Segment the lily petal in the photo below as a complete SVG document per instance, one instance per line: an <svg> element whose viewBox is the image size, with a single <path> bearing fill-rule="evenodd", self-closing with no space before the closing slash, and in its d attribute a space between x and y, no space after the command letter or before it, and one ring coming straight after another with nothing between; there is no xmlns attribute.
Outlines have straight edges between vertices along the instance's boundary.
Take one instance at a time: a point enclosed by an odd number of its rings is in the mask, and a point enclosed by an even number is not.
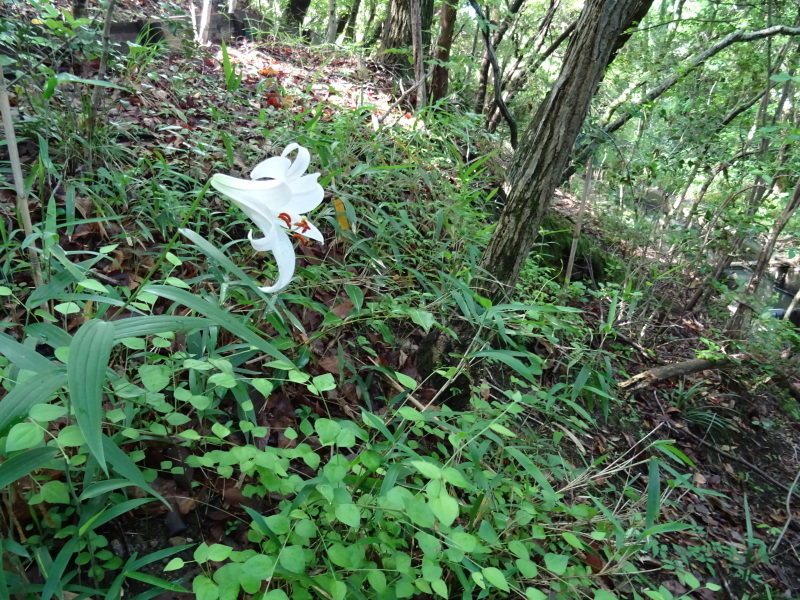
<svg viewBox="0 0 800 600"><path fill-rule="evenodd" d="M282 230L275 228L276 233L269 242L261 243L268 238L261 240L253 240L251 237L251 242L255 248L261 251L272 251L279 271L277 280L273 285L258 288L263 292L268 293L273 293L281 290L289 284L294 274L296 259L291 240Z"/></svg>
<svg viewBox="0 0 800 600"><path fill-rule="evenodd" d="M291 166L291 160L282 156L277 156L268 158L260 162L256 165L251 173L251 178L255 180L267 178L274 179L282 181L286 181L288 172Z"/></svg>
<svg viewBox="0 0 800 600"><path fill-rule="evenodd" d="M288 213L292 225L291 232L314 240L324 244L324 239L321 233L316 226L300 214L293 212ZM303 226L299 226L298 223L303 223ZM283 221L279 222L284 225Z"/></svg>
<svg viewBox="0 0 800 600"><path fill-rule="evenodd" d="M292 201L292 192L287 184L279 180L257 181L237 178L221 174L215 174L210 181L211 185L218 191L229 198L252 218L253 213L269 213L277 214L284 211L285 207Z"/></svg>
<svg viewBox="0 0 800 600"><path fill-rule="evenodd" d="M324 196L324 191L321 185L317 181L320 175L319 173L313 173L288 182L290 188L293 196L291 206L292 210L302 213L308 212L316 208L322 203Z"/></svg>
<svg viewBox="0 0 800 600"><path fill-rule="evenodd" d="M286 173L287 180L299 179L307 169L310 164L310 152L305 148L296 143L292 143L287 146L282 153L280 157L285 157L296 149L297 151L297 156Z"/></svg>

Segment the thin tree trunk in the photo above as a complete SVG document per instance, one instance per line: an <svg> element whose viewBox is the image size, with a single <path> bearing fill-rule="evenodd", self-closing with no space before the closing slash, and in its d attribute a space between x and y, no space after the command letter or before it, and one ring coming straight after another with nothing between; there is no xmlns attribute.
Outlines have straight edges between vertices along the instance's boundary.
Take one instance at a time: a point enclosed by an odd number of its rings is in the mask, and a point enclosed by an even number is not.
<svg viewBox="0 0 800 600"><path fill-rule="evenodd" d="M478 89L475 98L475 112L480 114L484 109L485 104L489 70L491 67L491 62L488 47L484 52L479 73ZM502 41L516 15L520 10L525 0L514 0L503 20L496 30L492 40L492 46L495 50ZM555 3L551 0L551 10Z"/></svg>
<svg viewBox="0 0 800 600"><path fill-rule="evenodd" d="M566 28L564 32L540 55L538 55L530 66L520 66L520 61L517 62L508 80L502 85L503 91L502 99L508 105L527 80L541 65L549 56L553 54L564 41L569 38L575 29L578 21L575 21ZM496 105L492 103L487 113L487 128L490 132L494 132L502 119L502 115Z"/></svg>
<svg viewBox="0 0 800 600"><path fill-rule="evenodd" d="M415 81L418 87L417 94L417 110L422 110L426 105L427 101L426 78L424 60L424 52L422 34L422 13L420 0L411 0L411 17L414 67Z"/></svg>
<svg viewBox="0 0 800 600"><path fill-rule="evenodd" d="M326 33L325 40L326 44L331 44L335 43L336 37L337 23L336 4L336 0L328 0L328 12Z"/></svg>
<svg viewBox="0 0 800 600"><path fill-rule="evenodd" d="M568 261L565 273L564 288L568 288L573 270L574 262L578 244L580 237L585 208L592 193L593 183L593 160L590 159L589 165L587 165L581 199L581 203L573 231L573 237Z"/></svg>
<svg viewBox="0 0 800 600"><path fill-rule="evenodd" d="M431 85L432 99L434 103L446 97L448 92L449 82L449 70L446 65L449 61L457 14L457 7L454 0L443 0L440 13L440 32L434 53L436 63L433 70Z"/></svg>
<svg viewBox="0 0 800 600"><path fill-rule="evenodd" d="M344 39L347 41L354 41L355 35L355 28L361 4L361 0L353 0L345 31Z"/></svg>
<svg viewBox="0 0 800 600"><path fill-rule="evenodd" d="M197 41L201 44L206 44L208 41L208 37L211 9L211 0L203 0L200 16L200 19L197 34Z"/></svg>
<svg viewBox="0 0 800 600"><path fill-rule="evenodd" d="M630 35L624 33L646 14L653 0L587 0L579 18L557 80L540 106L515 154L507 176L508 196L481 264L483 275L479 283L479 293L497 301L512 293L520 272L538 234L541 221L564 171L595 92L614 54Z"/></svg>
<svg viewBox="0 0 800 600"><path fill-rule="evenodd" d="M516 150L517 146L517 127L516 122L511 114L502 98L501 92L502 74L496 58L489 34L488 26L488 22L483 15L480 6L476 0L469 0L471 6L476 13L493 70L494 78L494 94L495 102L507 123L510 131L510 141L512 148Z"/></svg>
<svg viewBox="0 0 800 600"><path fill-rule="evenodd" d="M102 35L102 45L100 63L97 78L99 80L103 80L107 71L108 59L110 48L110 33L114 10L117 0L109 0L106 10L105 20ZM88 147L87 156L89 164L93 165L94 134L104 88L98 85L94 87L91 100L91 106L87 126L88 134L87 138L89 142Z"/></svg>
<svg viewBox="0 0 800 600"><path fill-rule="evenodd" d="M74 19L78 19L87 17L87 4L86 0L73 0L73 9L72 14Z"/></svg>
<svg viewBox="0 0 800 600"><path fill-rule="evenodd" d="M299 34L303 22L310 6L311 0L289 0L284 13L284 23L288 30L295 34Z"/></svg>

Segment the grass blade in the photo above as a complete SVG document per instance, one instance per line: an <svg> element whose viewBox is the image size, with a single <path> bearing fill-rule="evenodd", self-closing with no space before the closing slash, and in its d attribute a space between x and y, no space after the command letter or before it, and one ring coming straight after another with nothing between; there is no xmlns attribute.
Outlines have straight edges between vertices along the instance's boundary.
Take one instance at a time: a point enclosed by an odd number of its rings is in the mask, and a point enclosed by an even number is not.
<svg viewBox="0 0 800 600"><path fill-rule="evenodd" d="M202 317L186 317L165 315L142 317L131 317L114 322L115 330L115 341L130 337L146 336L169 331L199 329L214 324L210 320Z"/></svg>
<svg viewBox="0 0 800 600"><path fill-rule="evenodd" d="M143 290L155 295L169 299L182 304L209 318L217 325L226 329L243 340L267 354L278 360L285 362L289 365L294 364L273 345L262 338L233 316L218 306L197 295L184 290L164 285L149 285Z"/></svg>
<svg viewBox="0 0 800 600"><path fill-rule="evenodd" d="M114 342L115 327L113 323L93 319L82 325L75 335L69 351L67 370L71 404L78 426L83 434L90 452L95 458L103 470L107 473L102 438L102 390L106 377L106 372Z"/></svg>
<svg viewBox="0 0 800 600"><path fill-rule="evenodd" d="M660 487L660 476L658 462L654 459L650 459L649 464L649 468L647 492L647 499L645 523L645 528L649 530L656 522L660 509L661 496Z"/></svg>
<svg viewBox="0 0 800 600"><path fill-rule="evenodd" d="M27 450L20 454L11 457L0 465L0 489L5 489L13 482L29 474L36 469L40 468L52 459L56 454L56 449L47 447L41 447Z"/></svg>
<svg viewBox="0 0 800 600"><path fill-rule="evenodd" d="M0 333L0 354L4 355L17 368L33 371L38 373L52 369L54 365L52 362L34 350L18 342L4 333Z"/></svg>
<svg viewBox="0 0 800 600"><path fill-rule="evenodd" d="M9 427L17 420L27 415L31 408L35 405L49 401L59 389L67 383L68 379L66 370L61 367L53 368L54 364L50 363L50 370L39 373L37 377L26 380L18 384L5 396L0 404L0 435L4 435Z"/></svg>

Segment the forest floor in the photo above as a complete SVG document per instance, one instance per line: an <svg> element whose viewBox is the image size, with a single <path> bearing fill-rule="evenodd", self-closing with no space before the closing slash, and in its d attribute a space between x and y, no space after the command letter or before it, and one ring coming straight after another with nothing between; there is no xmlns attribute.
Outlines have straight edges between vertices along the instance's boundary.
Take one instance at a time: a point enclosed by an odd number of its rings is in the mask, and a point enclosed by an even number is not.
<svg viewBox="0 0 800 600"><path fill-rule="evenodd" d="M711 494L684 492L663 509L665 518L699 524L706 534L675 532L662 535L661 554L638 557L640 569L656 571L675 563L687 564L699 580L717 582L722 590L693 589L684 581L665 575L658 581L676 597L690 592L694 598L738 598L754 581L741 581L743 577L758 578L785 598L800 597L800 512L786 489L800 470L800 425L783 411L781 401L760 370L745 365L724 370L710 370L655 384L614 402L612 416L581 437L571 434L564 438L564 453L578 463L591 463L603 455L639 454L644 435L668 439L696 465L693 485ZM227 49L242 79L237 95L249 99L229 126L249 128L263 111L280 120L282 114L334 122L347 111L364 110L364 132L389 127L425 127L403 103L383 120L398 95L398 85L372 62L339 50L310 48L294 44L241 42ZM117 126L120 143L154 163L162 159L202 181L212 175L212 164L223 153L204 155L196 150L214 124L213 111L226 102L222 53L217 46L207 55L196 54L190 58L175 55L137 67L140 77L132 77L122 90L113 90L108 119ZM259 507L221 479L207 481L190 493L177 478L156 480L154 489L179 500L178 513L146 515L112 541L116 550L125 555L194 540L210 540L245 545L247 541L226 526L231 515L244 516L243 506ZM617 381L660 364L689 360L705 347L700 340L715 337L715 325L699 315L661 316L657 335L637 336L640 323L628 323L595 344L612 355L611 369ZM273 435L263 443L278 446L291 443L278 433L295 424L295 411L300 405L348 419L357 415L359 401L354 389L347 389L323 411L313 404L318 400L273 394L266 412ZM135 290L153 263L141 257L157 249L163 240L134 235L129 246L116 250L117 262L102 274L105 279ZM59 241L67 252L92 252L109 243L115 233L136 231L134 223L104 225L97 222L83 225ZM419 327L398 336L408 342L393 348L383 344L379 361L415 379L415 352L425 332ZM587 330L601 330L607 309L602 299L573 301ZM300 265L345 258L344 248L334 243L323 251L319 246L301 247ZM240 175L248 171L247 154L273 154L279 151L255 140L246 148L229 148ZM586 224L600 246L618 251L619 230L610 235L600 217ZM352 301L319 293L317 299L347 315ZM337 371L326 348L311 349L318 354L320 373ZM553 208L568 217L574 216L574 199L563 194ZM298 306L295 315L308 332L319 326L312 314ZM537 347L543 361L555 362L561 350L544 343ZM23 145L23 161L30 165L39 154L35 144ZM6 306L12 321L23 322L22 307L9 302ZM149 449L147 463L163 461L164 448ZM493 159L497 187L502 185L503 161ZM91 217L90 202L77 198L77 209ZM653 292L666 295L681 292L675 283ZM13 202L12 194L3 190L0 200L8 211ZM559 372L547 372L542 385L555 385ZM178 87L172 77L175 72L193 74ZM436 391L422 387L417 396L423 401ZM183 279L199 275L184 264ZM181 598L182 593L166 592L158 598ZM502 373L487 374L489 381L502 380ZM365 355L355 359L368 364L375 358Z"/></svg>

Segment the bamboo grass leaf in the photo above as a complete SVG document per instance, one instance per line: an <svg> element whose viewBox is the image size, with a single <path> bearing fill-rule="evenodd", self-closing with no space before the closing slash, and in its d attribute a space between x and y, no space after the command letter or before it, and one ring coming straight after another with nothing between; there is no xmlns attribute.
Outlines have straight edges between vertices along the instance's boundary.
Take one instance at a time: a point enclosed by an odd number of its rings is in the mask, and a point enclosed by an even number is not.
<svg viewBox="0 0 800 600"><path fill-rule="evenodd" d="M71 404L78 426L83 434L90 452L96 459L103 470L107 472L102 439L102 390L107 374L107 369L114 342L115 328L113 323L95 319L83 324L75 335L70 348L67 370Z"/></svg>

